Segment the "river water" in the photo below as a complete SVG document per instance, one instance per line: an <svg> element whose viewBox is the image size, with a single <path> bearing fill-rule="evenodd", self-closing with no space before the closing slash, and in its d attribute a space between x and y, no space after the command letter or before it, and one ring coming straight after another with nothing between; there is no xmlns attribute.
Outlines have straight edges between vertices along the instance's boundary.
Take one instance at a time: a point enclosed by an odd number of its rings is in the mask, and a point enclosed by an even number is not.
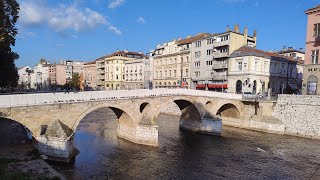
<svg viewBox="0 0 320 180"><path fill-rule="evenodd" d="M296 137L263 133L227 127L223 127L224 129L221 137L204 135L179 130L179 118L174 116L160 115L158 120L159 122L159 147L149 147L132 143L116 137L117 123L116 117L110 109L104 108L93 112L86 116L81 122L75 134L76 146L80 152L76 157L74 161L68 165L55 164L53 167L63 174L68 179L320 179L320 141Z"/></svg>

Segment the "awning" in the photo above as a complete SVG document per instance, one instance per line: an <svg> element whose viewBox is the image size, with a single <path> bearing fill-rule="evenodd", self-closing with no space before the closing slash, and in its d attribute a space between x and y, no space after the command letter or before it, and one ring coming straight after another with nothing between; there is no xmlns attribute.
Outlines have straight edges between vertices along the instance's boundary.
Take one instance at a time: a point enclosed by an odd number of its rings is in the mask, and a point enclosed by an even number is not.
<svg viewBox="0 0 320 180"><path fill-rule="evenodd" d="M208 88L214 89L219 88L227 89L228 88L227 84L208 84Z"/></svg>
<svg viewBox="0 0 320 180"><path fill-rule="evenodd" d="M206 85L205 87L205 84L197 84L196 87L198 88L205 89Z"/></svg>
<svg viewBox="0 0 320 180"><path fill-rule="evenodd" d="M289 83L289 88L290 86L291 90L299 90L298 86L296 85L298 84L293 84Z"/></svg>

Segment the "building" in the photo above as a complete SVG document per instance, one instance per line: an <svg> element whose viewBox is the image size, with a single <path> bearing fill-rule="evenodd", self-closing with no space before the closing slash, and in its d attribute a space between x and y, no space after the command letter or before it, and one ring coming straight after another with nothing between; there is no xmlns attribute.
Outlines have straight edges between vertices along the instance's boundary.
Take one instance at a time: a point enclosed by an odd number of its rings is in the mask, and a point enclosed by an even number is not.
<svg viewBox="0 0 320 180"><path fill-rule="evenodd" d="M74 73L78 73L79 75L84 74L84 62L82 61L76 61L66 60L68 61L64 61L63 63L66 67L66 81L69 82L72 80L72 77Z"/></svg>
<svg viewBox="0 0 320 180"><path fill-rule="evenodd" d="M233 52L243 46L256 47L256 32L255 30L253 36L248 36L248 28L245 27L243 33L240 33L238 25L234 25L234 30L231 30L228 25L226 32L221 33L217 34L208 34L203 38L193 42L191 48L192 55L191 58L192 66L191 70L192 84L192 88L201 89L206 89L214 91L222 91L228 88L227 83L228 62L229 56Z"/></svg>
<svg viewBox="0 0 320 180"><path fill-rule="evenodd" d="M141 89L145 88L144 85L144 78L145 62L145 58L143 59L139 59L127 61L123 62L125 63L125 81L124 85L125 89Z"/></svg>
<svg viewBox="0 0 320 180"><path fill-rule="evenodd" d="M96 65L96 61L92 61L94 62L89 62L84 64L84 72L85 82L85 86L90 88L95 89L97 85L96 84L97 79L96 76L97 70Z"/></svg>
<svg viewBox="0 0 320 180"><path fill-rule="evenodd" d="M66 82L66 66L63 64L50 64L49 66L48 64L49 70L49 80L51 86L63 86Z"/></svg>
<svg viewBox="0 0 320 180"><path fill-rule="evenodd" d="M294 47L290 47L286 48L284 45L283 49L278 52L277 53L284 56L297 59L299 60L303 60L304 62L305 57L305 53L301 47L299 50L292 48Z"/></svg>
<svg viewBox="0 0 320 180"><path fill-rule="evenodd" d="M32 74L31 75L31 88L39 90L44 90L48 89L50 84L49 71L49 62L45 61L46 60L41 60L34 68L34 70Z"/></svg>
<svg viewBox="0 0 320 180"><path fill-rule="evenodd" d="M189 36L184 39L178 38L180 39L167 42L162 45L157 45L156 49L151 51L151 59L152 63L150 63L152 68L153 74L150 76L153 77L153 87L158 88L175 88L179 87L184 88L190 88L191 82L190 70L191 66L190 67L191 61L191 50L192 42L202 39L209 35L204 33L200 33L194 36Z"/></svg>
<svg viewBox="0 0 320 180"><path fill-rule="evenodd" d="M133 60L143 59L145 56L143 53L139 52L130 52L127 50L123 51L117 51L110 55L107 55L96 60L97 74L97 87L101 89L110 90L114 90L125 89L125 62Z"/></svg>
<svg viewBox="0 0 320 180"><path fill-rule="evenodd" d="M242 93L247 92L255 94L263 94L270 93L270 95L274 95L284 93L295 93L301 89L302 77L302 73L303 69L302 67L303 61L289 57L284 56L274 53L262 51L251 47L247 47L243 46L230 55L228 73L228 92L233 93Z"/></svg>
<svg viewBox="0 0 320 180"><path fill-rule="evenodd" d="M27 89L31 88L31 74L33 73L33 69L32 69L28 66L24 66L20 68L19 67L18 72L19 77L18 84L23 88L27 88Z"/></svg>
<svg viewBox="0 0 320 180"><path fill-rule="evenodd" d="M319 84L320 74L319 54L320 46L320 17L319 19L320 13L320 5L319 5L305 11L305 12L308 17L307 29L306 36L306 44L305 61L303 77L303 94L314 95L319 95L320 93L320 82Z"/></svg>

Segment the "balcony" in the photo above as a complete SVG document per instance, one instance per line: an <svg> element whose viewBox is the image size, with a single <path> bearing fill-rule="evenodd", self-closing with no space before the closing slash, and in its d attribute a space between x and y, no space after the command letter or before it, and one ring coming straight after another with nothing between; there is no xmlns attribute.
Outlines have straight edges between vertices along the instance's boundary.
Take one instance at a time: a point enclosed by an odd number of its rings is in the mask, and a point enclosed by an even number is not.
<svg viewBox="0 0 320 180"><path fill-rule="evenodd" d="M216 42L214 43L214 47L218 47L225 46L229 45L230 41L231 40L226 40L228 41L224 41Z"/></svg>
<svg viewBox="0 0 320 180"><path fill-rule="evenodd" d="M218 69L224 69L228 68L228 65L226 64L213 64L212 70L213 68L213 70Z"/></svg>
<svg viewBox="0 0 320 180"><path fill-rule="evenodd" d="M215 51L214 56L215 59L219 58L228 57L229 55L229 53L227 52L219 53L221 52L216 52Z"/></svg>

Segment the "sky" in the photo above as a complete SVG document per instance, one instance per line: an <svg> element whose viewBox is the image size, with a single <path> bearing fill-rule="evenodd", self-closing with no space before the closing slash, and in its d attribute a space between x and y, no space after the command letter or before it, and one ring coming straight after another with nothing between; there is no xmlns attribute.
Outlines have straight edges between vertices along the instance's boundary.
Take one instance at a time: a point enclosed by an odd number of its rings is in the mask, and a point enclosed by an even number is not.
<svg viewBox="0 0 320 180"><path fill-rule="evenodd" d="M87 62L92 61L100 57L118 50L140 51L147 53L158 45L180 37L184 38L189 35L194 35L200 32L219 33L226 31L227 24L233 29L234 24L239 24L241 33L246 25L249 29L249 35L253 35L253 30L257 29L257 48L263 50L280 49L284 46L289 46L297 48L305 48L305 42L307 18L303 11L320 4L320 0L18 0L20 6L19 19L17 23L18 33L14 49L20 56L15 65L19 67L27 65L33 67L38 63L40 58L44 58L53 62L57 62L61 59L66 60L81 60Z"/></svg>

